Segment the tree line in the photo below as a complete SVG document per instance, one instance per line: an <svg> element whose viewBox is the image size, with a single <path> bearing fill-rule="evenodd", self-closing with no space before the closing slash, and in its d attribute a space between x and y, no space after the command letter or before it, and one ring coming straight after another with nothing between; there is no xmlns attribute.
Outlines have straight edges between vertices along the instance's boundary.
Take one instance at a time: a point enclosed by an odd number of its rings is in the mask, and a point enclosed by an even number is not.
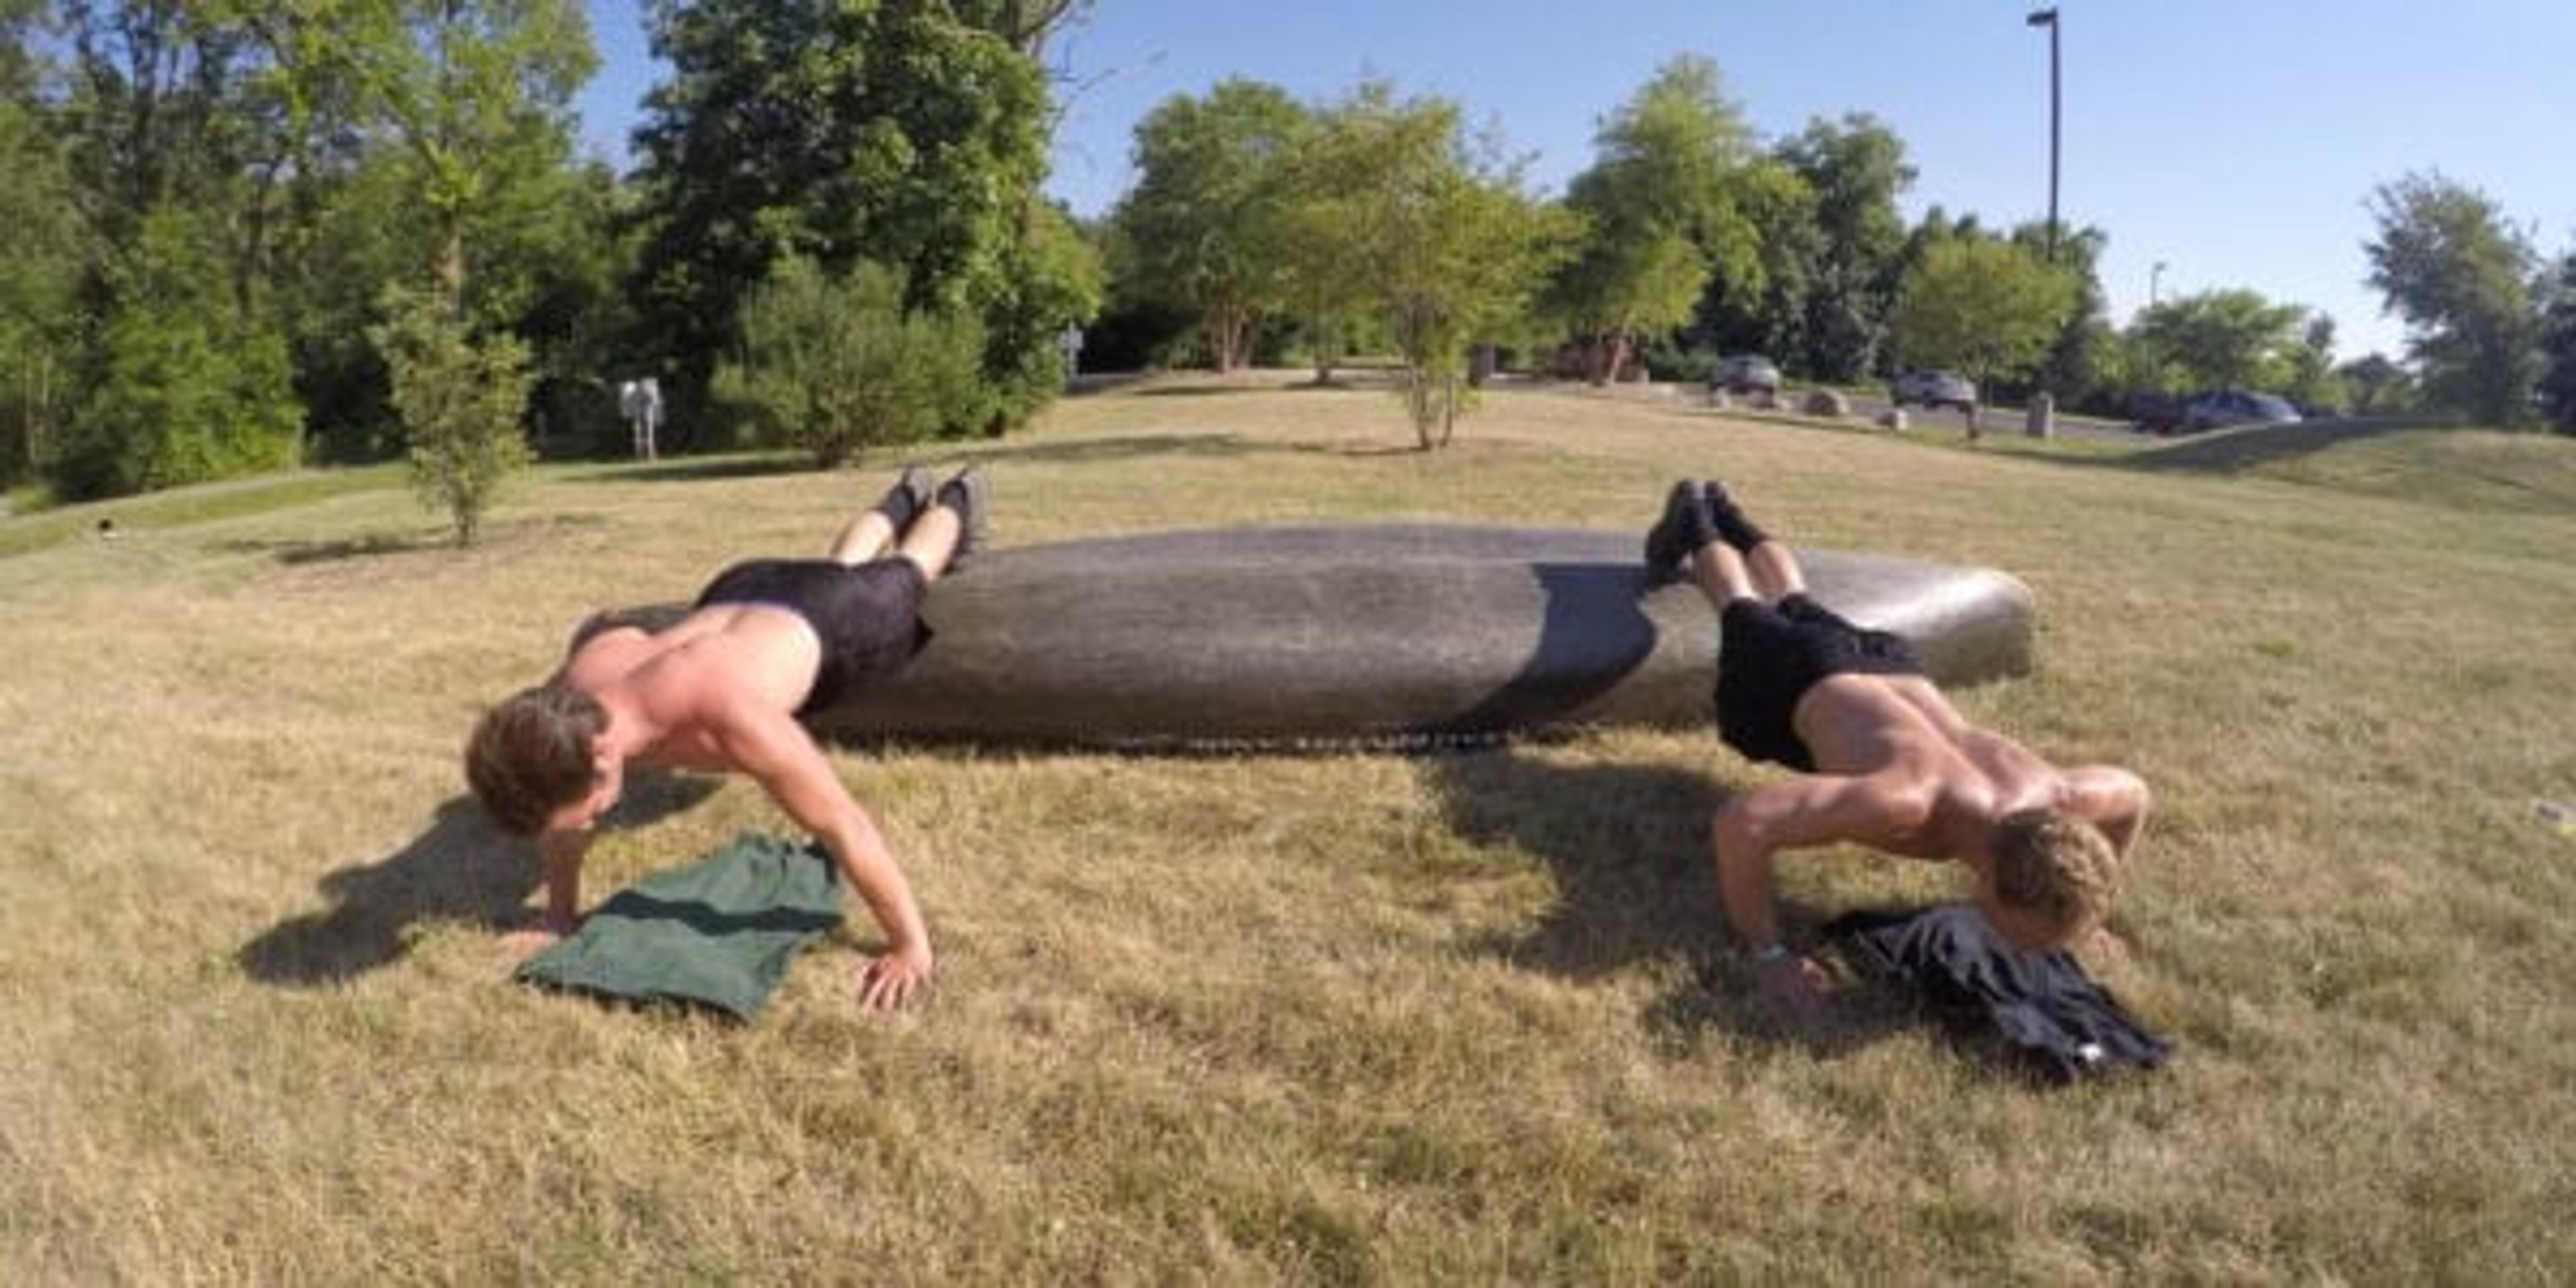
<svg viewBox="0 0 2576 1288"><path fill-rule="evenodd" d="M2408 352L2334 365L2331 320L2246 289L2158 301L2114 328L2095 269L2107 234L1898 209L1917 173L1892 128L1855 113L1763 145L1705 57L1676 57L1601 121L1591 162L1556 197L1537 196L1497 128L1473 128L1460 104L1372 80L1319 104L1242 77L1166 101L1136 127L1137 181L1111 213L1085 224L1040 194L1055 103L1045 48L1086 0L653 0L646 14L664 76L650 91L630 173L581 154L571 102L598 62L576 0L0 0L0 361L0 483L92 498L291 466L401 458L468 537L493 488L530 457L614 451L619 382L650 375L667 390L673 448L794 445L829 463L873 442L996 434L1024 421L1063 385L1067 327L1087 324L1086 365L1309 363L1321 380L1358 356L1389 362L1423 444L1445 442L1493 360L1586 379L1691 378L1719 353L1765 352L1808 380L1848 384L1916 366L1961 368L1999 398L2045 388L2064 406L2116 413L2136 390L2249 385L2356 411L2446 408L2491 424L2576 423L2576 255L2550 265L2491 199L2439 175L2408 175L2371 194L2370 277L2409 326Z"/></svg>
<svg viewBox="0 0 2576 1288"><path fill-rule="evenodd" d="M1235 367L1252 362L1309 362L1323 380L1354 350L1393 354L1402 370L1445 381L1464 364L1459 352L1427 358L1407 327L1433 281L1457 325L1454 346L1497 345L1532 367L1600 383L1634 375L1695 379L1721 354L1761 352L1808 379L1833 385L1883 379L1906 367L1955 368L2007 400L2046 389L2060 405L2119 417L2139 393L2244 387L2279 393L2308 408L2365 414L2427 409L2509 427L2545 420L2576 433L2576 251L2551 270L2489 197L2437 174L2409 175L2371 193L2370 279L2410 328L2403 359L2373 353L2338 365L2330 316L2237 287L2156 300L2121 326L2112 325L2096 268L2108 237L2101 228L1994 227L1934 207L1909 224L1898 202L1918 176L1897 133L1866 113L1819 120L1764 148L1708 58L1675 57L1599 125L1593 159L1553 201L1529 193L1498 137L1467 134L1458 105L1367 82L1338 100L1303 104L1276 86L1240 77L1162 103L1136 130L1137 183L1095 230L1111 270L1094 348L1113 363ZM1401 120L1426 139L1414 152L1374 151L1365 140ZM1483 214L1439 212L1475 193Z"/></svg>

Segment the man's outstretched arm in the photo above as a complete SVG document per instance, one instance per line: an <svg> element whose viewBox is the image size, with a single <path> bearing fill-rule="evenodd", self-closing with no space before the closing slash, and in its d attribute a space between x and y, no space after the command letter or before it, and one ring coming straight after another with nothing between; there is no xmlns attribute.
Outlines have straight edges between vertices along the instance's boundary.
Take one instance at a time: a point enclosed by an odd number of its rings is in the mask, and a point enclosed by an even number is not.
<svg viewBox="0 0 2576 1288"><path fill-rule="evenodd" d="M723 726L717 742L729 761L760 784L785 812L819 839L867 903L887 939L886 951L863 972L861 1002L872 1009L898 1008L929 982L934 964L928 932L908 884L871 818L850 794L810 736L788 716L755 711Z"/></svg>
<svg viewBox="0 0 2576 1288"><path fill-rule="evenodd" d="M2065 773L2065 806L2072 812L2093 822L2103 833L2125 865L2149 812L2152 798L2149 788L2137 774L2116 765L2094 765L2072 768Z"/></svg>
<svg viewBox="0 0 2576 1288"><path fill-rule="evenodd" d="M1722 901L1730 923L1742 943L1760 965L1766 992L1795 1015L1808 1015L1821 1003L1822 969L1803 956L1786 950L1781 939L1775 902L1775 858L1779 851L1844 841L1878 843L1919 828L1928 816L1930 802L1924 795L1876 778L1808 775L1769 785L1733 798L1714 816L1712 837Z"/></svg>
<svg viewBox="0 0 2576 1288"><path fill-rule="evenodd" d="M547 899L541 928L556 935L569 935L579 924L581 871L592 834L585 831L549 830L538 835L537 846L542 860Z"/></svg>

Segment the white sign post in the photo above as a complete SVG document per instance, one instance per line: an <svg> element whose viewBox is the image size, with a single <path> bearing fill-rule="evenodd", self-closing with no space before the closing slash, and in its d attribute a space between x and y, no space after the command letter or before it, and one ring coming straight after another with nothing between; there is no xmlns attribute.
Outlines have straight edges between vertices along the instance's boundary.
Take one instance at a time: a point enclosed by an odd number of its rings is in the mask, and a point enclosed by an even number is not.
<svg viewBox="0 0 2576 1288"><path fill-rule="evenodd" d="M657 459L656 435L662 412L662 398L655 377L644 378L622 382L619 389L619 404L622 415L629 420L633 435L633 448L637 459L648 460Z"/></svg>

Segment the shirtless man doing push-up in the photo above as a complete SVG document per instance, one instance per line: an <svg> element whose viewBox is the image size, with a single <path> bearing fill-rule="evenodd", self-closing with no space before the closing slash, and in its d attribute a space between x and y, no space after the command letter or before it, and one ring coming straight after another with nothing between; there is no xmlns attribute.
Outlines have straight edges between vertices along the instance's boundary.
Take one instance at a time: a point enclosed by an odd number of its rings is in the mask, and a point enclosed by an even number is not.
<svg viewBox="0 0 2576 1288"><path fill-rule="evenodd" d="M1974 878L1976 902L2000 938L2025 952L2068 944L2103 930L2115 883L2149 810L2149 790L2134 773L2112 765L2060 768L2000 734L1973 726L1925 676L1913 645L1894 634L1860 629L1811 599L1795 554L1751 523L1721 485L1689 479L1675 485L1645 547L1648 566L1658 577L1688 574L1722 616L1717 701L1721 738L1748 758L1782 763L1798 774L1732 797L1714 815L1712 837L1723 905L1770 998L1796 1017L1809 1018L1820 1008L1826 977L1820 966L1783 943L1773 899L1774 859L1783 850L1849 841L1907 857L1959 861Z"/></svg>
<svg viewBox="0 0 2576 1288"><path fill-rule="evenodd" d="M581 866L596 823L620 798L625 765L746 773L794 820L818 838L885 931L887 948L860 971L859 1000L870 1009L898 1008L929 983L934 964L930 938L910 889L871 818L850 794L798 717L831 704L852 688L894 675L929 638L917 612L924 592L951 564L982 543L984 479L972 468L934 489L930 474L914 467L878 504L843 527L823 559L750 561L728 568L706 587L686 618L657 633L620 625L580 633L564 666L547 683L514 695L486 713L467 744L466 775L490 817L507 833L536 839L548 889L543 931L561 936L578 923Z"/></svg>

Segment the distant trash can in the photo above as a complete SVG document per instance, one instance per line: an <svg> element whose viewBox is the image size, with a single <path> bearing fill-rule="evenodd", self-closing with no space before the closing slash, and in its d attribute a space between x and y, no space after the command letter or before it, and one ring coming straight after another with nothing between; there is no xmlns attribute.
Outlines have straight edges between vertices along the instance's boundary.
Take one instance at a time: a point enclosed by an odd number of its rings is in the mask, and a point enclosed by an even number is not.
<svg viewBox="0 0 2576 1288"><path fill-rule="evenodd" d="M2053 396L2044 390L2033 394L2029 401L2026 416L2026 433L2029 437L2043 439L2052 438L2054 433L2054 409Z"/></svg>

